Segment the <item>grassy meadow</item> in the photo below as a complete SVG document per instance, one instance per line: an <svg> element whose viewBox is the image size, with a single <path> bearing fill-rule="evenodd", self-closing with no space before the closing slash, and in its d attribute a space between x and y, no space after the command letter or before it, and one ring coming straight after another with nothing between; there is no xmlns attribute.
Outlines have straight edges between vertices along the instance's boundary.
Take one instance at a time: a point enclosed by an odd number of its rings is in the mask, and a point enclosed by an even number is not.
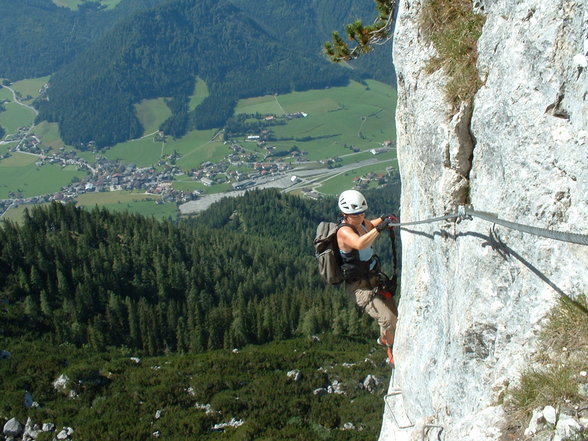
<svg viewBox="0 0 588 441"><path fill-rule="evenodd" d="M1 88L0 89L0 100L12 100L12 93L7 89L3 87Z"/></svg>
<svg viewBox="0 0 588 441"><path fill-rule="evenodd" d="M10 134L17 133L20 127L29 127L33 122L36 114L30 109L24 107L13 102L3 104L6 110L7 111L0 113L0 126L2 126L6 132L6 134Z"/></svg>
<svg viewBox="0 0 588 441"><path fill-rule="evenodd" d="M303 112L309 116L292 120L285 126L272 127L276 138L294 138L294 140L271 142L278 147L288 148L294 145L308 152L308 160L318 160L328 157L345 155L351 151L345 148L351 146L364 150L379 147L385 140L395 140L396 135L394 124L396 93L391 87L379 82L368 80L366 85L351 81L349 86L293 93L277 96L268 96L240 101L236 109L236 113L256 113L281 115Z"/></svg>
<svg viewBox="0 0 588 441"><path fill-rule="evenodd" d="M59 135L59 128L57 123L51 123L44 121L39 124L35 126L34 132L39 138L43 140L43 144L47 147L54 149L58 149L66 146Z"/></svg>
<svg viewBox="0 0 588 441"><path fill-rule="evenodd" d="M83 194L76 198L76 205L89 208L102 207L115 212L126 212L141 214L148 217L154 217L160 219L177 218L177 207L175 203L157 203L161 198L156 195L150 195L143 193L124 191L118 191L114 192L99 192Z"/></svg>
<svg viewBox="0 0 588 441"><path fill-rule="evenodd" d="M13 83L11 87L18 93L19 93L22 101L26 102L38 97L41 89L49 80L51 76L46 76L42 77L23 80ZM26 97L31 97L31 99L27 99Z"/></svg>
<svg viewBox="0 0 588 441"><path fill-rule="evenodd" d="M79 5L82 4L86 0L52 0L54 4L61 7L65 7L75 11L79 9ZM109 9L116 7L122 0L97 0L97 2L105 6Z"/></svg>
<svg viewBox="0 0 588 441"><path fill-rule="evenodd" d="M135 111L138 118L144 128L144 135L150 134L159 130L159 125L173 114L165 102L165 98L156 98L158 99L145 100L140 103L135 105Z"/></svg>
<svg viewBox="0 0 588 441"><path fill-rule="evenodd" d="M10 157L0 161L0 199L5 199L9 198L9 193L18 193L25 197L30 197L59 191L71 182L73 178L83 178L87 174L72 166L63 167L56 165L46 165L39 167L35 164L38 160L38 156L21 153L15 153Z"/></svg>
<svg viewBox="0 0 588 441"><path fill-rule="evenodd" d="M342 188L349 188L349 182L352 182L354 178L359 177L371 172L378 173L382 173L382 164L377 164L358 168L351 171L347 171L330 178L324 180L317 189L319 192L327 194L339 194ZM396 167L396 159L383 163L386 164ZM378 184L374 182L373 185L375 186Z"/></svg>
<svg viewBox="0 0 588 441"><path fill-rule="evenodd" d="M194 110L209 94L207 85L201 78L197 77L194 92L190 99L188 106L190 111Z"/></svg>

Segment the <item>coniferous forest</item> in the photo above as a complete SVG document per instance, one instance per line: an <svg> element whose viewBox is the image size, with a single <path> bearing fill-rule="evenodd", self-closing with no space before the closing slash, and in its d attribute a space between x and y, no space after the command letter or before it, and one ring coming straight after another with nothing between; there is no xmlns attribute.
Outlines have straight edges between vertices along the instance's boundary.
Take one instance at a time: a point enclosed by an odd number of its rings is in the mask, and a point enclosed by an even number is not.
<svg viewBox="0 0 588 441"><path fill-rule="evenodd" d="M369 440L378 435L388 371L383 350L372 345L377 326L350 302L341 287L326 286L317 273L312 242L318 221L337 219L336 199L312 201L270 190L253 190L240 197L223 199L195 218L171 222L100 209L86 210L57 203L32 209L21 223L0 223L0 375L3 379L0 418L56 424L56 431L37 432L37 441L53 440L60 427L73 427L73 439L138 440L162 437L171 440L307 440L312 439ZM366 192L372 216L392 212L399 202L392 188ZM376 250L389 265L391 251L389 241L378 241Z"/></svg>
<svg viewBox="0 0 588 441"><path fill-rule="evenodd" d="M2 331L8 337L48 338L54 343L70 342L78 346L88 345L97 350L123 346L153 355L168 352L200 352L212 349L239 347L331 330L336 334L370 333L340 288L326 286L317 274L312 243L316 226L320 220L337 218L336 200L327 205L279 193L275 190L249 191L243 197L223 199L196 218L178 223L162 222L132 214L114 214L98 208L91 211L57 203L29 211L22 225L5 222L0 230L0 294L9 307ZM385 262L390 263L390 243L382 239L379 253ZM374 196L372 206L391 207L391 201Z"/></svg>

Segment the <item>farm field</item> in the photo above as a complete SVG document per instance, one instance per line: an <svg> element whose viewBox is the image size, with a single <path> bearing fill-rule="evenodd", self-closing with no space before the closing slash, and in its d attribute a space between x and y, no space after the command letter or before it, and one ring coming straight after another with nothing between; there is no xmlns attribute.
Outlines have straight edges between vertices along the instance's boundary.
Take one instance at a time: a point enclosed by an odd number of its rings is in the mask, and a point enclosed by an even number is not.
<svg viewBox="0 0 588 441"><path fill-rule="evenodd" d="M40 89L50 80L50 76L46 76L37 78L24 80L13 83L11 87L20 94L21 100L25 102L30 101L25 98L27 97L36 98L39 94Z"/></svg>
<svg viewBox="0 0 588 441"><path fill-rule="evenodd" d="M173 113L171 111L165 103L165 98L156 98L158 99L147 100L135 105L135 112L144 129L144 135L150 134L159 130L159 125Z"/></svg>
<svg viewBox="0 0 588 441"><path fill-rule="evenodd" d="M31 110L15 103L11 102L3 105L7 111L0 113L0 124L8 134L16 133L20 127L29 127L33 122L36 114Z"/></svg>
<svg viewBox="0 0 588 441"><path fill-rule="evenodd" d="M285 149L295 144L303 151L308 151L308 160L319 160L328 157L344 155L350 151L345 149L351 146L364 150L379 147L385 140L395 140L396 136L394 122L396 95L394 89L382 83L368 80L367 86L353 81L348 87L342 87L293 93L277 96L268 96L240 101L235 113L273 113L277 115L303 112L309 116L292 120L285 126L277 126L273 127L277 141L271 143ZM294 138L294 140L280 141L280 138Z"/></svg>
<svg viewBox="0 0 588 441"><path fill-rule="evenodd" d="M80 4L82 4L85 0L52 0L57 6L66 7L73 10L78 10ZM98 3L104 5L109 9L114 8L122 0L98 0Z"/></svg>
<svg viewBox="0 0 588 441"><path fill-rule="evenodd" d="M18 193L25 197L30 197L60 191L62 187L67 185L75 178L83 178L87 174L72 166L62 167L58 165L45 165L39 168L35 164L38 160L37 156L21 153L15 153L10 157L0 161L0 199L8 199L10 193Z"/></svg>
<svg viewBox="0 0 588 441"><path fill-rule="evenodd" d="M160 200L159 196L142 193L123 191L116 191L114 192L106 192L88 193L81 195L76 198L76 205L90 208L103 207L111 211L120 212L126 211L160 219L177 218L177 208L175 203L166 203L156 204Z"/></svg>
<svg viewBox="0 0 588 441"><path fill-rule="evenodd" d="M59 135L59 128L57 123L49 123L44 121L39 124L35 126L34 132L39 138L43 140L44 145L53 149L58 149L66 146Z"/></svg>
<svg viewBox="0 0 588 441"><path fill-rule="evenodd" d="M397 162L395 158L387 161L383 161L376 165L367 166L358 168L351 171L346 171L331 178L325 179L317 189L322 193L335 195L340 193L342 188L350 188L349 182L353 182L353 179L371 172L377 173L382 172L382 166L388 166L397 167ZM378 182L374 182L374 187Z"/></svg>
<svg viewBox="0 0 588 441"><path fill-rule="evenodd" d="M25 212L28 208L29 211L34 205L25 204L17 207L11 208L4 213L0 218L2 220L6 220L18 223L24 221ZM45 204L36 204L40 206Z"/></svg>

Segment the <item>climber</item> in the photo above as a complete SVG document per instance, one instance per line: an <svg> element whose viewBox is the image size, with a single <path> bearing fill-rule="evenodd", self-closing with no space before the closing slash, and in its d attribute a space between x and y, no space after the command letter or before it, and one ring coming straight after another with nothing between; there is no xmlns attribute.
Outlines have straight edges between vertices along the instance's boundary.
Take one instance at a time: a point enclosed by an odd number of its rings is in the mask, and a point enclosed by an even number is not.
<svg viewBox="0 0 588 441"><path fill-rule="evenodd" d="M365 219L365 213L368 207L364 196L356 190L347 190L340 193L338 205L343 217L342 225L352 228L340 228L337 232L337 242L342 260L342 269L345 275L346 291L353 299L358 306L378 322L380 329L380 334L377 339L377 343L387 348L389 363L394 364L392 350L398 313L396 305L388 290L382 289L381 283L380 263L371 246L377 237L384 231L390 231L390 223L399 222L394 215L384 215L371 220Z"/></svg>

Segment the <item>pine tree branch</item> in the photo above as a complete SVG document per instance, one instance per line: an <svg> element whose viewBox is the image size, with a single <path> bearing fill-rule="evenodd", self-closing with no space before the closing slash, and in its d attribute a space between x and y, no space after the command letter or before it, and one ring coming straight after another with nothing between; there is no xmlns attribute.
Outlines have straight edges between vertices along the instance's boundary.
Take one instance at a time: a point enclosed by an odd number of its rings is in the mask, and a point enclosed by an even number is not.
<svg viewBox="0 0 588 441"><path fill-rule="evenodd" d="M336 31L332 33L332 41L324 43L324 49L327 56L334 62L349 61L357 58L364 54L371 52L375 46L384 45L393 37L391 31L394 21L394 13L396 6L397 0L374 0L378 11L378 16L371 25L364 27L361 21L356 21L346 26L346 33L349 40L355 42L355 46L352 48L342 39Z"/></svg>

